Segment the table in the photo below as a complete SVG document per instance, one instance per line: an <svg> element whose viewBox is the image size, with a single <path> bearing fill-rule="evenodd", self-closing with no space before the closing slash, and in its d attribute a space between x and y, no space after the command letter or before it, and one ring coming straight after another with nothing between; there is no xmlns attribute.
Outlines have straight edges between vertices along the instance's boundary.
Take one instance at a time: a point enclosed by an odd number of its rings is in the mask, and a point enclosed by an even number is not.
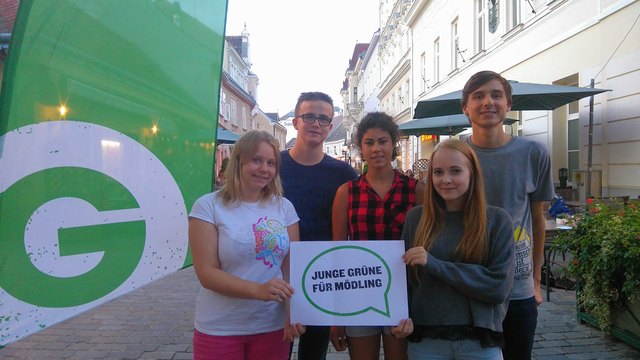
<svg viewBox="0 0 640 360"><path fill-rule="evenodd" d="M550 294L549 275L551 266L550 265L550 258L551 250L553 243L553 239L559 231L568 230L572 227L565 225L558 225L554 219L550 220L546 220L545 225L545 234L544 253L545 251L543 268L545 268L545 282L547 301L550 301Z"/></svg>
<svg viewBox="0 0 640 360"><path fill-rule="evenodd" d="M565 201L565 204L570 208L573 210L581 209L585 209L587 206L587 202L585 201Z"/></svg>

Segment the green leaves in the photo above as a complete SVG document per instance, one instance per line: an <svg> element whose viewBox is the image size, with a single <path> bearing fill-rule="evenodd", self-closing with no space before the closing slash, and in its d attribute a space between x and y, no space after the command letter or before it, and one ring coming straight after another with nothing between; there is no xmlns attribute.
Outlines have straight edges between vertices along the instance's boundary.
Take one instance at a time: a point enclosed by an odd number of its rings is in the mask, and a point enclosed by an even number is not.
<svg viewBox="0 0 640 360"><path fill-rule="evenodd" d="M595 200L581 216L571 230L560 233L554 240L554 249L573 254L573 260L568 267L568 272L575 276L579 284L578 301L580 308L594 317L598 322L604 335L609 333L612 320L611 315L612 304L625 300L637 299L640 294L640 207L637 202L624 205L620 203Z"/></svg>

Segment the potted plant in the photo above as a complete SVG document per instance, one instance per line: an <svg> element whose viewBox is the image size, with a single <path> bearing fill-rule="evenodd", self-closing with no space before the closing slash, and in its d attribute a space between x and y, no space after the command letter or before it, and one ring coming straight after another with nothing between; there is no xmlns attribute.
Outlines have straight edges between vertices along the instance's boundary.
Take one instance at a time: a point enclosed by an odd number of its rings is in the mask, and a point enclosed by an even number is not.
<svg viewBox="0 0 640 360"><path fill-rule="evenodd" d="M554 241L554 248L572 255L567 271L575 277L578 285L577 300L579 319L586 320L599 327L604 335L612 334L616 336L621 331L630 336L632 340L621 338L637 347L640 346L640 262L640 207L638 203L632 203L625 205L621 203L601 200L590 200L585 212L576 216L572 229L558 234ZM631 317L635 323L627 329L618 327L617 322L622 312ZM587 317L580 317L583 312Z"/></svg>

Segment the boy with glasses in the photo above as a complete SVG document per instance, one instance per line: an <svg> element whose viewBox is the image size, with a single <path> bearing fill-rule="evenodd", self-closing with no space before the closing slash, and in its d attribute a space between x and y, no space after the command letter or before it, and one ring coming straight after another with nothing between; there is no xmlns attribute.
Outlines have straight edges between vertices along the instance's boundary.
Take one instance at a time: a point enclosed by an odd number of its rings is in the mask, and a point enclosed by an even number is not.
<svg viewBox="0 0 640 360"><path fill-rule="evenodd" d="M305 92L300 95L296 104L293 125L298 132L294 147L281 153L281 165L280 174L285 197L292 202L300 219L300 241L332 241L331 208L337 188L344 183L357 177L355 170L345 162L337 160L323 153L323 144L331 129L334 110L333 102L330 96L321 92ZM305 360L325 359L328 347L330 327L321 326L307 326L306 331L300 338L298 349L298 359Z"/></svg>
<svg viewBox="0 0 640 360"><path fill-rule="evenodd" d="M514 137L504 132L503 123L512 103L511 87L508 81L493 71L481 71L472 76L463 88L462 97L462 111L468 118L472 127L472 136L466 139L478 156L482 167L487 204L507 209L513 219L515 255L514 283L506 316L503 322L503 332L505 344L503 354L505 359L530 359L531 355L538 313L537 306L543 302L540 285L542 267L544 259L545 219L542 205L554 197L554 192L550 166L550 155L543 145L524 137Z"/></svg>

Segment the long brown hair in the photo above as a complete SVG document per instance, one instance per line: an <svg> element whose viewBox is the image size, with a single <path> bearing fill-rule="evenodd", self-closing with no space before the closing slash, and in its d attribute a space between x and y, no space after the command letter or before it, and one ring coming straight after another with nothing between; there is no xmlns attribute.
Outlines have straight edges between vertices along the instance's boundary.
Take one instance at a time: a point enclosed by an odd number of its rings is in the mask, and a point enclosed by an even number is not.
<svg viewBox="0 0 640 360"><path fill-rule="evenodd" d="M437 145L431 156L430 164L432 165L435 155L442 149L448 149L458 151L468 159L470 166L471 177L464 207L464 232L462 238L456 250L456 256L459 261L468 263L481 264L486 261L489 246L487 225L486 202L484 190L482 171L476 154L468 144L460 140L454 139L449 139ZM413 242L413 247L423 246L428 252L445 226L446 207L444 199L438 194L433 184L433 166L430 166L428 173L428 188L425 192L423 210Z"/></svg>
<svg viewBox="0 0 640 360"><path fill-rule="evenodd" d="M252 130L245 133L239 138L235 144L225 173L226 177L226 183L219 192L219 196L222 196L223 203L226 205L239 201L243 190L243 185L241 177L241 169L243 164L251 160L256 154L259 144L263 142L269 144L273 149L275 154L276 170L274 179L262 189L261 199L262 201L270 199L273 195L282 196L283 192L279 175L281 159L278 141L270 133L260 130Z"/></svg>

